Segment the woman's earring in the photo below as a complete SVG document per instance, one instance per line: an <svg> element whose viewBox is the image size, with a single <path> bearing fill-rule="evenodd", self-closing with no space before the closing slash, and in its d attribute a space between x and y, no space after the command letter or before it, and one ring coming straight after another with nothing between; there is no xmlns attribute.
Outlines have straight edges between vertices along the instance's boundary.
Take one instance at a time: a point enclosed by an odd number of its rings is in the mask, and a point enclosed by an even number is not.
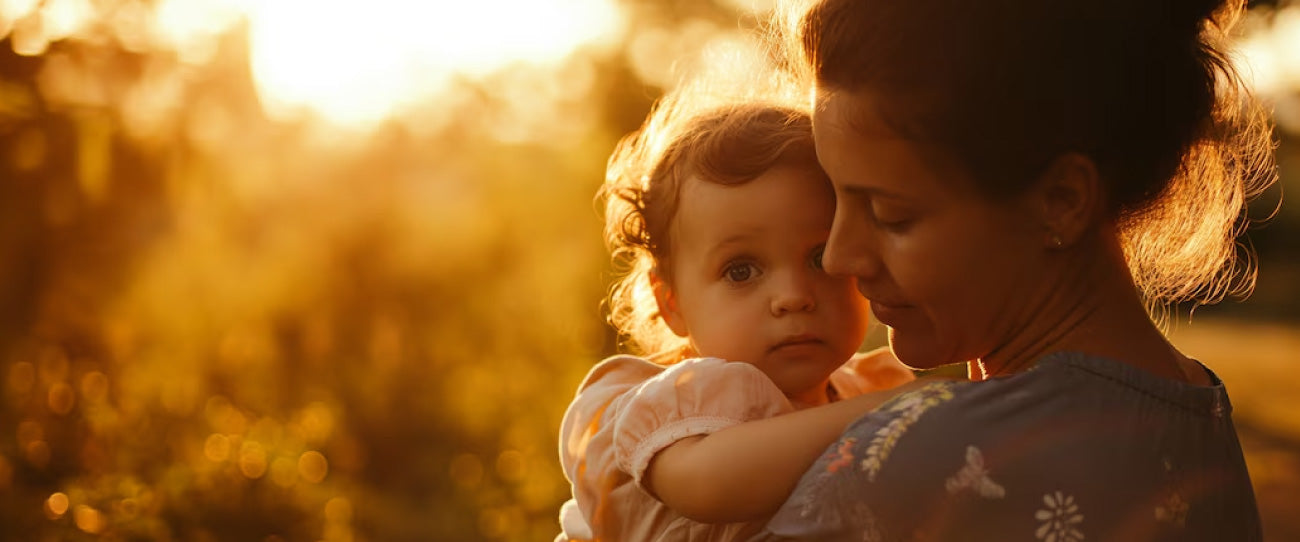
<svg viewBox="0 0 1300 542"><path fill-rule="evenodd" d="M1063 240L1060 234L1053 233L1050 238L1050 244L1052 248L1058 249L1063 247Z"/></svg>

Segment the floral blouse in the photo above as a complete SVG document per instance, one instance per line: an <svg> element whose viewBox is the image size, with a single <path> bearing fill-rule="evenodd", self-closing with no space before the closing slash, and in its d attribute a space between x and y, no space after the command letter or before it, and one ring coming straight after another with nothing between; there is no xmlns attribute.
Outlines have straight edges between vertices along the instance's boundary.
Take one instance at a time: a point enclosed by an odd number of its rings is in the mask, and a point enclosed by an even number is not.
<svg viewBox="0 0 1300 542"><path fill-rule="evenodd" d="M1262 539L1257 508L1223 383L1211 373L1213 384L1203 388L1161 378L1126 364L1076 353L1058 353L1045 357L1030 371L982 382L938 382L898 397L853 423L803 478L789 500L754 540L901 541L924 540L1070 542L1117 540L1257 541Z"/></svg>

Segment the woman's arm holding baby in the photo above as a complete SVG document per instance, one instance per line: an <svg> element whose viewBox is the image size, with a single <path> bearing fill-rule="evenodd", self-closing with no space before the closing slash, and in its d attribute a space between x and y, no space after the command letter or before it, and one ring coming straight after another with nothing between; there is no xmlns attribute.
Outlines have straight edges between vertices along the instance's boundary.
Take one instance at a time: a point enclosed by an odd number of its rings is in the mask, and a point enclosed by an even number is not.
<svg viewBox="0 0 1300 542"><path fill-rule="evenodd" d="M716 523L758 520L774 513L786 499L805 472L850 423L898 394L918 388L934 380L926 378L888 390L871 392L852 398L775 417L747 422L709 434L682 439L659 451L649 464L644 478L647 489L664 503L682 515L701 522Z"/></svg>

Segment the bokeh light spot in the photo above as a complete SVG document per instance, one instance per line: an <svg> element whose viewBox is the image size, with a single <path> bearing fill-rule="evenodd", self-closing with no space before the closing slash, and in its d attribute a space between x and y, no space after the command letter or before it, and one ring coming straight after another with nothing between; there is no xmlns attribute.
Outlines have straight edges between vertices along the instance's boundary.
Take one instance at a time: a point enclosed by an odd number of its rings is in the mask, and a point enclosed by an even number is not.
<svg viewBox="0 0 1300 542"><path fill-rule="evenodd" d="M524 455L520 452L516 450L506 450L499 455L497 459L496 466L497 473L503 480L510 481L517 481L523 478L526 473L526 464Z"/></svg>
<svg viewBox="0 0 1300 542"><path fill-rule="evenodd" d="M63 516L67 511L69 507L69 499L67 495L61 492L57 492L50 495L45 501L44 506L46 514L49 519L57 519Z"/></svg>
<svg viewBox="0 0 1300 542"><path fill-rule="evenodd" d="M128 520L133 519L140 513L140 504L138 500L133 498L124 498L115 507L115 511L120 515L121 519L125 519Z"/></svg>
<svg viewBox="0 0 1300 542"><path fill-rule="evenodd" d="M106 522L103 514L94 508L86 505L77 505L74 509L73 519L76 525L81 530L91 534L99 534L106 526Z"/></svg>
<svg viewBox="0 0 1300 542"><path fill-rule="evenodd" d="M213 433L205 440L204 447L204 454L207 459L213 462L222 462L228 459L230 454L230 441L227 436L219 433Z"/></svg>
<svg viewBox="0 0 1300 542"><path fill-rule="evenodd" d="M8 377L8 386L10 390L17 394L24 394L29 392L33 388L36 378L36 373L35 366L29 362L18 362L10 366Z"/></svg>
<svg viewBox="0 0 1300 542"><path fill-rule="evenodd" d="M241 445L239 463L240 470L246 478L255 479L260 478L266 473L267 467L267 462L266 453L263 447L260 443L253 441L246 441Z"/></svg>
<svg viewBox="0 0 1300 542"><path fill-rule="evenodd" d="M233 435L242 435L248 430L248 421L244 414L232 405L229 400L223 396L217 395L209 398L205 406L205 416L214 430Z"/></svg>
<svg viewBox="0 0 1300 542"><path fill-rule="evenodd" d="M298 472L303 479L311 483L318 483L322 481L328 472L328 463L324 455L317 451L307 451L300 456L298 463Z"/></svg>
<svg viewBox="0 0 1300 542"><path fill-rule="evenodd" d="M310 403L302 412L300 424L302 428L304 437L313 443L328 440L333 430L334 420L329 407L319 402Z"/></svg>
<svg viewBox="0 0 1300 542"><path fill-rule="evenodd" d="M353 507L350 501L344 497L334 497L327 501L324 507L324 516L327 523L345 524L351 522L353 514Z"/></svg>
<svg viewBox="0 0 1300 542"><path fill-rule="evenodd" d="M108 378L104 373L97 371L91 371L82 377L81 386L82 395L87 403L94 404L102 403L107 399L109 382Z"/></svg>
<svg viewBox="0 0 1300 542"><path fill-rule="evenodd" d="M48 393L47 402L50 411L56 414L65 415L69 413L75 404L75 392L71 386L64 382L58 382L51 386Z"/></svg>

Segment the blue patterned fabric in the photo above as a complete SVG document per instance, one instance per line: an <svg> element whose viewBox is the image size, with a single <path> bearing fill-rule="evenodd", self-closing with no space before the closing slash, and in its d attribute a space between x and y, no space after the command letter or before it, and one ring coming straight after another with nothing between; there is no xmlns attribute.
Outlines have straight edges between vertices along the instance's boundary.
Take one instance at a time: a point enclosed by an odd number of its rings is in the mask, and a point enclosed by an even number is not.
<svg viewBox="0 0 1300 542"><path fill-rule="evenodd" d="M805 475L792 495L757 540L898 541L926 540L1087 542L1112 540L1255 541L1262 539L1257 508L1223 384L1212 372L1213 386L1201 387L1165 379L1113 360L1066 352L1046 356L1027 372L981 382L940 382L896 398L855 422Z"/></svg>

